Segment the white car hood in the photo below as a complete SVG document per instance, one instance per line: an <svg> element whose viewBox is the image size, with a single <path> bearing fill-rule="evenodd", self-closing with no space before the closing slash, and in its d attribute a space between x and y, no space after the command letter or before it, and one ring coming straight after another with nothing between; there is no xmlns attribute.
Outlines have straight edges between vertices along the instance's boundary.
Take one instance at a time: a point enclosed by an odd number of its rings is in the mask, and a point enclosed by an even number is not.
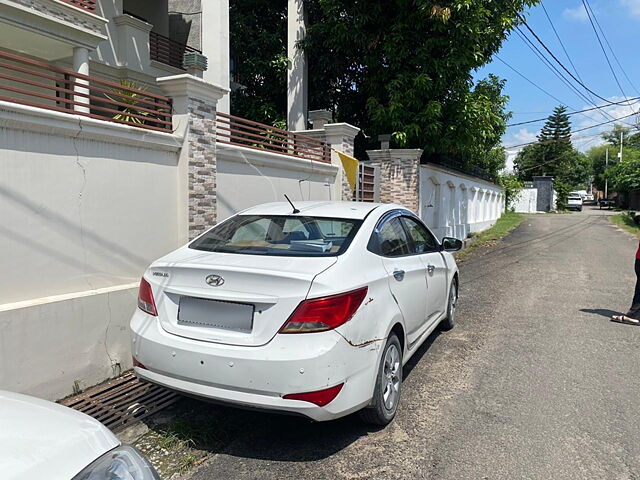
<svg viewBox="0 0 640 480"><path fill-rule="evenodd" d="M0 390L0 470L2 478L8 480L34 480L38 479L57 480L70 480L84 468L98 457L121 444L117 438L98 421L86 415L66 407L54 403L23 395Z"/></svg>

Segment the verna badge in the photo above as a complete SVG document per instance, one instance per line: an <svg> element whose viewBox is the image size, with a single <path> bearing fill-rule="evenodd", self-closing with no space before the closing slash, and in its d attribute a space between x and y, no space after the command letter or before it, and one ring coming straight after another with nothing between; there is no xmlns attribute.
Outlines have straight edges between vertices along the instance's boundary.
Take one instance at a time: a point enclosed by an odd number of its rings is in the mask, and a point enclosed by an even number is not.
<svg viewBox="0 0 640 480"><path fill-rule="evenodd" d="M217 287L223 285L225 281L224 278L218 275L208 275L205 279L206 283L211 286L213 287Z"/></svg>

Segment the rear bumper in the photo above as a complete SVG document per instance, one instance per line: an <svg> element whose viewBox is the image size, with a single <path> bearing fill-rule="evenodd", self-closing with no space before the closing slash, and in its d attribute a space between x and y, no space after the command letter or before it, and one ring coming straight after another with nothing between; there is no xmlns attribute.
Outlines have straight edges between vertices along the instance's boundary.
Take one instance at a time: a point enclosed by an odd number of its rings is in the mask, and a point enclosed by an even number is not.
<svg viewBox="0 0 640 480"><path fill-rule="evenodd" d="M162 329L157 319L137 310L131 321L133 354L146 368L134 368L140 378L185 393L244 407L276 410L306 416L317 421L331 420L346 415L367 405L372 397L379 352L379 342L363 347L352 347L341 335L334 331L313 334L277 335L266 345L255 347L224 345L189 339L170 334ZM342 383L344 387L333 401L322 408L305 401L284 399L282 395L322 390Z"/></svg>

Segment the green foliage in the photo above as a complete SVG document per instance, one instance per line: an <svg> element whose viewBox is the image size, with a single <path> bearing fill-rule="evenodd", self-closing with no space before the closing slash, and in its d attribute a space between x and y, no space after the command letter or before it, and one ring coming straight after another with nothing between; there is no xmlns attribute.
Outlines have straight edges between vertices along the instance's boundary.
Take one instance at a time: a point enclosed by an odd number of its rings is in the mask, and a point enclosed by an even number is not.
<svg viewBox="0 0 640 480"><path fill-rule="evenodd" d="M601 137L610 145L619 148L620 144L621 136L622 133L625 142L629 139L629 135L630 129L624 126L619 124L615 124L611 131L604 132Z"/></svg>
<svg viewBox="0 0 640 480"><path fill-rule="evenodd" d="M131 90L146 91L146 87L144 87L131 80L121 78L120 83L123 88L111 88L112 96L105 93L105 97L114 102L125 103L128 107L115 107L121 109L120 113L113 115L114 120L120 120L129 123L142 124L146 121L138 117L141 116L148 116L149 112L141 110L137 107L145 97L139 93Z"/></svg>
<svg viewBox="0 0 640 480"><path fill-rule="evenodd" d="M519 179L524 181L531 180L533 176L549 175L555 178L554 187L558 195L556 208L565 209L567 196L573 190L584 188L592 174L592 161L574 148L571 142L571 124L564 105L555 108L553 114L549 116L538 137L539 143L527 146L519 152L514 162L516 173Z"/></svg>
<svg viewBox="0 0 640 480"><path fill-rule="evenodd" d="M623 160L611 168L610 174L612 181L612 185L615 190L619 192L627 192L640 189L640 151L635 149L630 149L626 156L623 155Z"/></svg>
<svg viewBox="0 0 640 480"><path fill-rule="evenodd" d="M511 209L516 198L524 188L524 182L518 178L516 174L507 174L505 175L500 175L498 179L499 185L504 189L505 195L505 199L506 209L509 210Z"/></svg>
<svg viewBox="0 0 640 480"><path fill-rule="evenodd" d="M231 101L232 112L236 115L271 125L286 118L287 72L288 62L287 55L287 0L231 0L229 5L230 39L231 56L234 63L234 79L240 86L232 88Z"/></svg>
<svg viewBox="0 0 640 480"><path fill-rule="evenodd" d="M304 46L309 56L310 88L310 104L312 108L333 108L336 118L361 126L369 136L390 132L399 146L424 148L427 153L455 154L470 159L473 164L496 171L495 156L486 157L486 153L499 145L508 117L504 110L507 99L502 93L504 82L492 75L473 86L471 73L488 62L516 23L517 15L522 9L537 2L533 0L477 0L451 0L443 3L426 0L346 0L308 0L310 26Z"/></svg>
<svg viewBox="0 0 640 480"><path fill-rule="evenodd" d="M591 163L594 176L594 183L599 190L604 190L605 180L609 180L609 191L626 192L640 188L640 134L629 135L630 130L620 125L615 125L611 132L606 132L601 136L608 143L592 148L586 153ZM618 155L620 151L620 132L624 133L624 139L621 162ZM606 165L606 152L608 148L609 156L608 169Z"/></svg>

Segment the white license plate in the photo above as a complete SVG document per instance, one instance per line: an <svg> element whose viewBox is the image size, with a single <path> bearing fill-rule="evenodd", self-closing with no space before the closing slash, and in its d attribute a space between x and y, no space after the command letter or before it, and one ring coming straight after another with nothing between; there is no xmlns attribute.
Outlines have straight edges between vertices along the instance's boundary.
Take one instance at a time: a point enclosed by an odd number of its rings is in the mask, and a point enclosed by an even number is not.
<svg viewBox="0 0 640 480"><path fill-rule="evenodd" d="M222 329L246 333L250 333L252 329L254 310L254 305L245 304L189 297L182 297L179 302L178 319L178 325L198 327Z"/></svg>

